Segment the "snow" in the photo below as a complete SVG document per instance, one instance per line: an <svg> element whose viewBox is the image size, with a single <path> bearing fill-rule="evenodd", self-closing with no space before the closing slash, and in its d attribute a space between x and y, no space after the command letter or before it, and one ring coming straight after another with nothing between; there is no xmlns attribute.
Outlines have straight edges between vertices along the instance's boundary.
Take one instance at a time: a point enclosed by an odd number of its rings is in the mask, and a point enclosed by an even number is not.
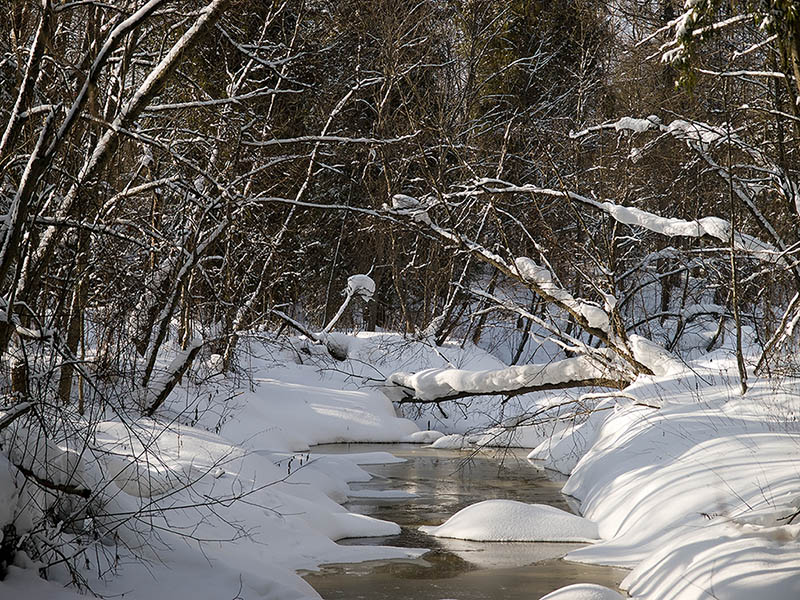
<svg viewBox="0 0 800 600"><path fill-rule="evenodd" d="M373 279L367 275L363 274L357 274L348 277L346 291L346 295L358 295L365 301L371 300L375 292L376 287Z"/></svg>
<svg viewBox="0 0 800 600"><path fill-rule="evenodd" d="M14 482L16 469L11 464L5 456L0 455L0 543L3 539L2 526L12 521L16 509L17 499L17 490Z"/></svg>
<svg viewBox="0 0 800 600"><path fill-rule="evenodd" d="M419 430L413 422L396 417L392 403L378 390L357 391L332 389L319 384L292 382L290 373L285 373L283 379L261 376L253 378L258 385L254 391L244 391L236 401L236 411L225 424L226 435L235 442L252 449L263 449L303 451L316 444L344 442L386 442L397 441Z"/></svg>
<svg viewBox="0 0 800 600"><path fill-rule="evenodd" d="M535 425L510 425L506 427L501 426L489 428L474 437L476 446L487 446L525 448L535 448L551 435L552 431L552 427L537 424Z"/></svg>
<svg viewBox="0 0 800 600"><path fill-rule="evenodd" d="M635 358L650 369L655 376L664 376L677 374L683 371L685 367L679 360L668 351L662 347L643 337L632 333L629 337L631 349Z"/></svg>
<svg viewBox="0 0 800 600"><path fill-rule="evenodd" d="M582 204L592 206L606 213L620 223L643 228L668 237L698 237L709 236L727 245L730 241L730 222L714 215L693 220L665 217L635 207L622 205L609 200L601 201L577 193L532 186L504 186L503 191L516 191L562 197L566 195L571 199ZM592 303L575 298L552 282L552 275L548 269L537 264L531 258L521 257L514 262L522 278L538 286L551 297L579 313L583 312L583 306L597 306ZM780 260L780 251L773 245L758 238L734 231L733 242L736 249L748 253L762 261L774 263ZM602 321L598 321L598 327L605 330ZM581 136L590 130L586 130L573 136ZM602 319L602 315L596 313L595 318ZM583 314L588 320L589 314Z"/></svg>
<svg viewBox="0 0 800 600"><path fill-rule="evenodd" d="M392 374L387 381L391 383L413 391L414 397L421 400L433 400L465 394L494 394L526 388L557 385L562 383L613 377L608 366L600 363L598 359L588 356L578 356L544 364L535 364L507 367L502 369L479 371L438 368L425 369L414 373L398 372Z"/></svg>
<svg viewBox="0 0 800 600"><path fill-rule="evenodd" d="M680 138L700 142L702 147L706 149L710 148L713 144L721 140L727 139L728 133L724 128L712 126L704 123L692 122L680 119L675 119L664 128L666 132Z"/></svg>
<svg viewBox="0 0 800 600"><path fill-rule="evenodd" d="M586 420L582 423L561 428L555 431L538 444L526 457L530 460L539 461L545 468L565 474L570 474L580 459L592 445L596 439L598 430L608 416L607 409L614 406L611 400L595 407Z"/></svg>
<svg viewBox="0 0 800 600"><path fill-rule="evenodd" d="M345 377L321 377L317 366L293 364L291 351L273 361L271 351L250 357L251 381L237 387L217 373L206 383L207 405L200 406L196 427L181 423L194 409L195 396L177 387L163 406L166 422L143 418L134 421L100 420L93 429L93 461L87 461L72 449L54 444L26 443L25 430L17 430L17 440L9 449L14 460L58 483L101 487L104 509L113 514L132 514L144 501L150 507L146 521L159 528L159 537L146 542L148 526L133 521L131 530L117 529L120 543L144 553L150 564L135 562L123 547L115 577L100 581L95 574L109 567L103 560L97 565L93 552L84 575L94 591L107 596L124 594L127 599L162 597L165 588L173 598L188 597L212 600L235 596L241 585L241 596L282 600L319 597L294 571L316 569L322 563L401 558L419 555L422 551L379 546L344 546L334 542L345 537L383 537L400 533L395 523L347 512L340 503L367 493L350 490L349 482L366 482L372 477L358 465L401 461L387 452L355 452L349 455L326 455L314 452L312 445L332 441L401 441L419 429L412 421L398 417L390 401L378 390L349 390ZM36 569L14 569L0 585L0 597L71 599L76 595L60 587L70 579L65 569L49 569L50 582L35 577ZM15 469L3 458L0 465L0 526L14 519L22 532L29 519L23 512L36 503L16 501ZM369 493L398 501L412 495L378 491ZM186 531L199 541L181 537ZM92 519L86 519L84 527L92 528ZM104 517L98 514L94 519L100 525Z"/></svg>
<svg viewBox="0 0 800 600"><path fill-rule="evenodd" d="M420 531L438 537L480 541L508 542L517 541L568 542L590 542L598 538L597 528L595 524L586 519L547 505L531 504L511 500L495 499L476 503L457 512L440 526L421 526Z"/></svg>
<svg viewBox="0 0 800 600"><path fill-rule="evenodd" d="M412 433L405 437L402 441L413 443L430 444L434 443L441 438L445 436L445 434L441 432L433 430L425 430Z"/></svg>
<svg viewBox="0 0 800 600"><path fill-rule="evenodd" d="M433 442L431 446L438 449L458 449L465 448L470 446L469 436L461 434L452 434L448 435L444 435Z"/></svg>
<svg viewBox="0 0 800 600"><path fill-rule="evenodd" d="M94 462L89 463L67 445L47 444L27 455L11 444L8 448L12 460L59 482L93 486L102 481L106 511L122 515L146 502L157 509L150 517L156 526L191 531L200 543L162 529L145 564L134 562L124 549L115 577L100 581L93 573L110 565L93 563L84 573L97 593L140 599L170 594L212 600L235 595L283 600L318 597L296 574L297 569L314 570L324 563L409 557L419 553L400 548L340 545L334 541L349 537L389 536L400 532L397 524L352 513L341 505L349 499L372 498L399 503L414 497L408 492L351 489L351 484L372 478L361 466L400 461L388 452L321 453L313 446L332 441L379 441L431 443L434 448L470 448L491 444L535 447L529 456L540 466L570 475L563 490L580 501L582 518L551 507L505 500L482 501L455 513L441 525L421 528L465 560L484 567L474 541L593 541L567 555L569 561L621 566L633 569L621 586L637 600L708 600L710 591L727 600L800 598L800 524L788 524L785 517L800 510L800 441L798 384L751 377L747 395L739 394L735 359L726 348L685 363L645 339L631 336L630 349L656 374L640 377L623 391L531 393L501 403L491 397L478 399L469 412L441 418L431 430L432 411L417 413L414 421L400 417L380 388L363 383L382 379L381 372L407 373L398 377L423 394L451 393L465 386L485 390L523 381L536 364L506 369L499 360L468 344L447 344L438 348L394 334L332 335L348 348L350 374L318 368L327 358L274 350L250 353L246 365L251 380L235 387L212 369L205 402L194 427L184 421L196 399L182 387L175 390L163 407L166 420L101 420L93 430ZM65 570L52 569L44 582L21 553L0 587L0 597L74 599ZM4 457L0 462L0 525L15 519L23 530L33 504L15 485L17 471ZM551 593L550 599L620 599L616 591L581 583ZM118 530L120 543L142 549L142 530ZM214 510L157 510L214 500ZM716 309L702 303L686 308L687 316ZM513 551L498 559L506 566L519 566ZM553 381L564 368L563 364L548 375ZM245 491L245 503L233 500ZM553 558L568 549L553 549ZM561 408L570 397L576 404Z"/></svg>
<svg viewBox="0 0 800 600"><path fill-rule="evenodd" d="M533 283L545 293L568 308L583 316L591 327L607 332L610 325L608 314L600 306L588 301L574 298L571 294L562 288L553 281L552 273L547 268L540 265L528 257L517 257L514 262L515 266L523 280Z"/></svg>
<svg viewBox="0 0 800 600"><path fill-rule="evenodd" d="M652 128L657 128L659 123L658 118L653 116L646 119L640 119L629 117L623 117L614 123L613 126L617 131L628 130L637 133L641 133Z"/></svg>
<svg viewBox="0 0 800 600"><path fill-rule="evenodd" d="M3 598L33 600L77 600L86 600L86 596L77 593L71 590L60 587L55 587L52 583L40 578L34 569L20 567L12 564L6 577L0 584L0 594Z"/></svg>
<svg viewBox="0 0 800 600"><path fill-rule="evenodd" d="M395 194L392 198L392 208L395 210L405 210L415 208L419 206L419 200L413 197L403 194Z"/></svg>
<svg viewBox="0 0 800 600"><path fill-rule="evenodd" d="M554 591L541 598L541 600L622 600L623 596L616 592L608 588L599 585L582 583L567 586Z"/></svg>
<svg viewBox="0 0 800 600"><path fill-rule="evenodd" d="M796 511L800 501L797 484L800 473L796 458L800 449L800 433L791 419L800 404L796 391L780 392L773 382L751 379L751 387L743 399L736 392L735 359L719 355L691 364L691 369L665 378L642 378L625 391L632 399L618 401L594 434L595 440L574 467L563 491L580 499L583 515L597 522L602 542L569 553L568 560L635 568L622 585L641 600L684 600L708 598L704 591L712 589L720 597L732 600L750 598L756 589L761 597L778 599L798 597L800 589L800 528L780 520ZM566 439L554 444L555 454L546 459L558 465L560 445L568 443ZM635 404L636 397L662 405L660 410ZM546 455L544 450L536 451L537 459Z"/></svg>
<svg viewBox="0 0 800 600"><path fill-rule="evenodd" d="M758 597L768 599L787 599L800 598L800 525L789 526L783 525L772 527L738 523L716 518L714 523L696 532L691 532L657 550L632 571L623 583L636 598L657 598L661 600L705 600L710 597L706 590L712 590L716 597L738 599Z"/></svg>
<svg viewBox="0 0 800 600"><path fill-rule="evenodd" d="M425 208L418 199L404 194L394 194L392 198L391 210L397 213L410 216L415 221L430 226L432 222ZM389 208L385 204L383 208Z"/></svg>

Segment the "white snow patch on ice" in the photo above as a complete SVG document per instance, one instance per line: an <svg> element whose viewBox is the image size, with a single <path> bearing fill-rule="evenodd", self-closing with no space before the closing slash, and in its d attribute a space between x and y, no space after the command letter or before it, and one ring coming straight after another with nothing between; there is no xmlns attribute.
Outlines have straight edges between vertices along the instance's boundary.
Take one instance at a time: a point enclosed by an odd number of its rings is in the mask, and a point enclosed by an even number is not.
<svg viewBox="0 0 800 600"><path fill-rule="evenodd" d="M425 430L412 433L404 438L404 442L412 443L429 444L433 443L444 436L445 434L441 432L433 430Z"/></svg>
<svg viewBox="0 0 800 600"><path fill-rule="evenodd" d="M431 447L439 449L460 449L469 446L468 436L460 434L452 434L443 436L434 441Z"/></svg>
<svg viewBox="0 0 800 600"><path fill-rule="evenodd" d="M420 530L433 536L440 537L480 541L497 541L590 542L598 539L597 525L586 519L547 505L529 504L511 500L494 499L476 503L457 512L440 526L421 526Z"/></svg>
<svg viewBox="0 0 800 600"><path fill-rule="evenodd" d="M541 598L541 600L623 600L624 597L615 591L600 585L585 583L580 583L567 586L554 591Z"/></svg>

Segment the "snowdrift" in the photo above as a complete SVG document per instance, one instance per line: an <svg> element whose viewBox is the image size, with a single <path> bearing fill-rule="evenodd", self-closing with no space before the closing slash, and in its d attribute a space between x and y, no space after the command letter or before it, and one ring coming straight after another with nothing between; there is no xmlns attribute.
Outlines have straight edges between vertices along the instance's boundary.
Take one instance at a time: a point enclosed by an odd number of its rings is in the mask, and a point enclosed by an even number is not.
<svg viewBox="0 0 800 600"><path fill-rule="evenodd" d="M590 542L598 539L597 526L588 520L548 505L532 504L509 500L496 499L479 502L463 509L456 513L440 526L421 526L420 530L433 536L478 541L508 542L521 541L562 542Z"/></svg>

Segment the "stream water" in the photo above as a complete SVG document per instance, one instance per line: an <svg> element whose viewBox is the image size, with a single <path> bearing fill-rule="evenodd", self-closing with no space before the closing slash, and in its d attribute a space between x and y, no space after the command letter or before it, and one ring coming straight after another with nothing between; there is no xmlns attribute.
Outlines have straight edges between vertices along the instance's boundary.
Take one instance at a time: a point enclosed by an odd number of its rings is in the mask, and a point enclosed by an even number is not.
<svg viewBox="0 0 800 600"><path fill-rule="evenodd" d="M563 483L551 480L525 458L526 451L507 450L476 453L451 450L436 450L409 444L389 445L341 444L315 447L315 454L384 451L405 458L407 462L363 467L375 476L370 482L350 485L357 490L398 490L416 495L402 498L356 498L345 505L350 511L396 522L403 528L400 535L382 538L361 538L341 540L341 544L376 544L431 549L420 558L323 566L320 572L306 574L305 579L327 600L440 600L447 599L470 600L535 600L555 589L573 583L597 583L615 589L627 572L620 569L579 564L561 560L564 555L582 544L560 543L485 543L435 538L418 532L419 525L440 524L460 509L481 500L500 498L550 505L570 511L566 498L560 492Z"/></svg>

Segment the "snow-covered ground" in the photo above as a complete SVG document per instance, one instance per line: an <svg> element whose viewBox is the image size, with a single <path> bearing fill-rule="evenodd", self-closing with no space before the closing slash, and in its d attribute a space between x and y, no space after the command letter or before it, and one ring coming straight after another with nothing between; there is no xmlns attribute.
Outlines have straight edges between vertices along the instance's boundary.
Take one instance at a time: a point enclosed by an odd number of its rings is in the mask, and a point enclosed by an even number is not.
<svg viewBox="0 0 800 600"><path fill-rule="evenodd" d="M420 551L376 546L343 546L334 542L344 537L388 536L401 531L396 524L348 512L340 505L353 495L347 483L370 480L370 475L358 465L396 461L389 453L324 456L313 453L312 445L340 441L400 441L420 430L412 421L397 417L390 401L378 390L356 391L342 375L321 377L316 366L297 365L289 352L274 360L265 354L252 356L246 369L252 379L235 385L220 375L204 382L201 396L187 386L174 393L159 420L100 420L94 432L93 446L99 459L96 472L83 475L84 481L105 481L104 499L108 513L125 514L135 511L145 499L144 516L118 529L118 539L97 539L97 551L88 552L81 574L93 592L106 596L122 595L132 599L187 598L215 600L238 597L282 600L319 597L296 573L297 569L313 570L323 563L414 556ZM0 584L0 598L48 599L75 598L66 570L49 568L49 582L37 578L34 564L19 563ZM7 523L15 513L21 523L27 509L13 494L0 505L0 518ZM5 461L0 467L0 492L7 496L13 488L14 469ZM91 534L90 522L76 536ZM424 442L436 434L418 435ZM144 557L144 562L133 559L134 553Z"/></svg>
<svg viewBox="0 0 800 600"><path fill-rule="evenodd" d="M429 368L502 369L501 361L471 345L448 344L438 348L394 334L363 334L357 337L332 334L350 358L342 363L323 358L316 347L297 342L291 349L254 344L239 368L249 376L236 383L213 373L216 358L208 359L209 375L198 389L187 383L174 393L156 420L101 420L93 434L98 467L83 474L87 483L103 481L108 513L127 514L146 502L143 517L118 529L117 538L94 540L96 551L87 553L82 574L95 593L133 598L316 598L316 593L295 572L325 563L409 556L415 551L375 546L342 546L334 541L349 536L385 536L399 531L395 524L347 512L340 504L357 494L347 484L370 478L359 465L396 460L386 453L326 456L315 453L313 445L341 441L385 442L412 441L450 447L480 443L529 447L537 464L569 475L564 491L581 500L583 519L534 505L498 501L473 505L430 533L456 538L507 539L509 530L528 539L600 539L569 555L568 560L632 568L623 588L641 600L747 599L792 600L800 597L800 524L789 524L787 517L800 509L800 387L791 382L752 378L747 395L739 395L734 362L720 350L661 377L642 377L623 392L586 394L582 391L528 394L503 403L492 397L409 410L400 418L381 387L391 373ZM0 589L0 598L73 599L66 572L50 568L50 582L39 579L20 553ZM0 519L24 518L26 508L12 491L13 470L6 461L0 467ZM591 586L574 586L547 597L562 600L615 598L617 593ZM90 517L79 532L54 531L52 535L86 537L93 531Z"/></svg>

